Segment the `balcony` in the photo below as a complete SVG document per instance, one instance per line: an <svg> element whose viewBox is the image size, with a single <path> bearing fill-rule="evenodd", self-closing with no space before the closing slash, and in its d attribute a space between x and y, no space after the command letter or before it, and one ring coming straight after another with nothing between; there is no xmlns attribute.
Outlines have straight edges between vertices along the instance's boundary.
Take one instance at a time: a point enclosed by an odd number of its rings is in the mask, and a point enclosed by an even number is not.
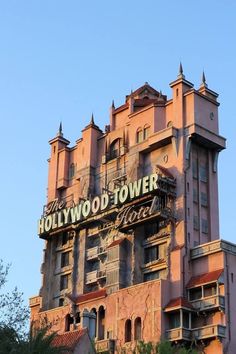
<svg viewBox="0 0 236 354"><path fill-rule="evenodd" d="M220 338L224 338L226 334L226 327L222 325L210 325L194 329L192 330L193 338L196 340L201 340L215 337Z"/></svg>
<svg viewBox="0 0 236 354"><path fill-rule="evenodd" d="M104 247L97 246L92 248L87 249L86 253L86 257L88 261L90 260L94 260L98 258L99 256L104 255L105 255L106 251Z"/></svg>
<svg viewBox="0 0 236 354"><path fill-rule="evenodd" d="M191 329L187 329L182 327L183 328L177 328L171 329L166 331L166 336L167 340L172 341L183 340L187 341L191 341L192 339L192 331Z"/></svg>
<svg viewBox="0 0 236 354"><path fill-rule="evenodd" d="M212 296L196 300L190 302L194 308L198 311L205 311L210 310L215 308L218 309L218 308L223 309L225 308L225 297L220 295L215 295L213 296Z"/></svg>
<svg viewBox="0 0 236 354"><path fill-rule="evenodd" d="M106 271L104 270L95 270L91 272L88 272L86 275L86 281L85 281L87 285L95 283L100 280L104 279L106 276Z"/></svg>
<svg viewBox="0 0 236 354"><path fill-rule="evenodd" d="M105 339L107 340L100 340L96 342L95 346L97 353L105 353L109 352L110 353L114 353L115 345L115 341L110 339Z"/></svg>
<svg viewBox="0 0 236 354"><path fill-rule="evenodd" d="M30 307L39 306L41 307L42 301L42 297L40 296L32 296L34 297L30 297L29 301L29 305Z"/></svg>
<svg viewBox="0 0 236 354"><path fill-rule="evenodd" d="M89 272L86 274L86 281L85 281L87 285L89 284L96 283L97 281L97 275L98 271L96 269L95 271Z"/></svg>
<svg viewBox="0 0 236 354"><path fill-rule="evenodd" d="M201 257L211 254L221 251L223 251L236 255L236 246L233 244L227 241L221 240L217 240L201 245L197 246L191 249L190 253L191 259L195 259Z"/></svg>

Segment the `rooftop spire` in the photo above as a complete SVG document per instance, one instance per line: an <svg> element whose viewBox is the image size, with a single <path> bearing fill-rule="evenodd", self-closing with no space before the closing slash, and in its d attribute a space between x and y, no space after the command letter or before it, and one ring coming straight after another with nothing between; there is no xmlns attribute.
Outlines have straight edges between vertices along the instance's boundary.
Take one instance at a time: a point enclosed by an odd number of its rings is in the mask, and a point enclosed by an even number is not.
<svg viewBox="0 0 236 354"><path fill-rule="evenodd" d="M183 73L183 69L181 61L180 62L179 67L179 71L178 78L183 78L184 80L185 77Z"/></svg>
<svg viewBox="0 0 236 354"><path fill-rule="evenodd" d="M203 69L202 76L202 81L201 86L203 86L207 87L206 79L205 74Z"/></svg>
<svg viewBox="0 0 236 354"><path fill-rule="evenodd" d="M94 125L94 117L93 112L91 117L90 124L93 125Z"/></svg>
<svg viewBox="0 0 236 354"><path fill-rule="evenodd" d="M61 121L59 127L58 131L57 136L59 136L63 137L62 127L62 123Z"/></svg>
<svg viewBox="0 0 236 354"><path fill-rule="evenodd" d="M112 101L112 108L115 108L114 99Z"/></svg>

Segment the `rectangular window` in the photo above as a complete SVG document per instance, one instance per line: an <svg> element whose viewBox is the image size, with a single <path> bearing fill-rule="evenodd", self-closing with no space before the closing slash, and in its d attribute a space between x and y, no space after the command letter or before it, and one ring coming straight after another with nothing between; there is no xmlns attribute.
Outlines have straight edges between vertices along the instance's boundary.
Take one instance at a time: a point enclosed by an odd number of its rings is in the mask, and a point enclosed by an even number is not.
<svg viewBox="0 0 236 354"><path fill-rule="evenodd" d="M202 219L202 233L203 233L207 234L208 232L208 220L204 219Z"/></svg>
<svg viewBox="0 0 236 354"><path fill-rule="evenodd" d="M158 259L159 257L159 247L156 245L145 249L144 252L145 252L144 256L145 260L145 263L149 263L154 261Z"/></svg>
<svg viewBox="0 0 236 354"><path fill-rule="evenodd" d="M63 274L60 278L60 290L67 289L68 287L68 274L64 275Z"/></svg>
<svg viewBox="0 0 236 354"><path fill-rule="evenodd" d="M204 297L206 297L216 295L217 288L216 284L208 284L210 285L205 285L204 288Z"/></svg>
<svg viewBox="0 0 236 354"><path fill-rule="evenodd" d="M69 265L69 256L70 252L63 252L65 253L61 253L61 268L62 268Z"/></svg>
<svg viewBox="0 0 236 354"><path fill-rule="evenodd" d="M207 170L206 166L200 165L200 180L203 182L207 182Z"/></svg>
<svg viewBox="0 0 236 354"><path fill-rule="evenodd" d="M197 203L198 203L198 192L196 188L194 188L193 191L193 201Z"/></svg>
<svg viewBox="0 0 236 354"><path fill-rule="evenodd" d="M207 194L205 192L201 192L201 205L207 207L208 203L207 202Z"/></svg>
<svg viewBox="0 0 236 354"><path fill-rule="evenodd" d="M170 319L170 329L179 328L180 326L180 313L179 311L176 313L174 313L169 316L171 316Z"/></svg>
<svg viewBox="0 0 236 354"><path fill-rule="evenodd" d="M193 158L192 167L193 178L197 179L198 177L198 170L197 161L198 160L194 159Z"/></svg>
<svg viewBox="0 0 236 354"><path fill-rule="evenodd" d="M144 282L150 281L152 280L159 279L160 277L160 271L153 271L155 272L145 273L144 276Z"/></svg>
<svg viewBox="0 0 236 354"><path fill-rule="evenodd" d="M67 244L68 240L68 233L67 232L63 232L62 237L62 245L63 245Z"/></svg>
<svg viewBox="0 0 236 354"><path fill-rule="evenodd" d="M190 289L189 292L189 300L192 301L197 300L202 298L202 288L200 287L196 287L198 288Z"/></svg>
<svg viewBox="0 0 236 354"><path fill-rule="evenodd" d="M199 220L198 216L194 216L193 222L194 224L194 228L195 230L199 230Z"/></svg>

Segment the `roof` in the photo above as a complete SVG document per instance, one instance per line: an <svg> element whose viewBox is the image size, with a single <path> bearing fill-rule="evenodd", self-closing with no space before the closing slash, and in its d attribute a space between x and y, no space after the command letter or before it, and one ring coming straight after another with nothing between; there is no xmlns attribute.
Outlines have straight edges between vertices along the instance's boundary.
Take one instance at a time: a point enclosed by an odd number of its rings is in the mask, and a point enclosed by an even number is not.
<svg viewBox="0 0 236 354"><path fill-rule="evenodd" d="M71 353L71 350L75 349L76 346L81 338L87 333L87 329L82 329L78 331L72 331L57 335L53 340L52 344L54 347L58 347L63 346L68 348L69 349L63 352L64 353Z"/></svg>
<svg viewBox="0 0 236 354"><path fill-rule="evenodd" d="M107 248L110 248L118 245L122 243L125 239L126 238L120 238L122 239L118 239L112 242Z"/></svg>
<svg viewBox="0 0 236 354"><path fill-rule="evenodd" d="M170 179L175 179L175 178L170 171L166 168L158 164L156 166L161 172L163 174L167 177L172 178Z"/></svg>
<svg viewBox="0 0 236 354"><path fill-rule="evenodd" d="M215 282L218 280L221 275L223 271L223 269L219 269L214 271L199 275L191 278L187 285L187 288L191 288L194 287L208 283Z"/></svg>
<svg viewBox="0 0 236 354"><path fill-rule="evenodd" d="M178 297L178 298L171 299L165 308L165 311L170 311L175 309L182 308L193 309L193 307L186 299L182 297Z"/></svg>
<svg viewBox="0 0 236 354"><path fill-rule="evenodd" d="M128 98L130 96L134 97L140 94L146 89L153 94L157 96L161 95L160 94L159 92L152 87L147 83L145 83L145 84L137 89L129 95L128 94Z"/></svg>
<svg viewBox="0 0 236 354"><path fill-rule="evenodd" d="M107 296L106 295L106 289L102 289L84 294L79 295L75 300L75 303L79 304L90 300L94 300L99 298Z"/></svg>

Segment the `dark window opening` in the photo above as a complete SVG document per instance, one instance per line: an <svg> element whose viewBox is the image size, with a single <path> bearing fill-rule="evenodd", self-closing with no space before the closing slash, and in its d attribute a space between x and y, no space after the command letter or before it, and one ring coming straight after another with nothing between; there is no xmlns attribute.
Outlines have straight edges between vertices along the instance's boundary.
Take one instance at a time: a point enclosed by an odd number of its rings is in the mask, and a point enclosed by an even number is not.
<svg viewBox="0 0 236 354"><path fill-rule="evenodd" d="M144 276L144 282L150 281L152 280L159 279L160 277L160 271L153 271L155 272L145 273Z"/></svg>
<svg viewBox="0 0 236 354"><path fill-rule="evenodd" d="M202 298L202 288L200 287L196 287L198 288L190 289L189 292L189 297L190 301L192 301L197 300Z"/></svg>
<svg viewBox="0 0 236 354"><path fill-rule="evenodd" d="M77 312L75 317L75 321L76 323L80 323L81 321L80 312Z"/></svg>
<svg viewBox="0 0 236 354"><path fill-rule="evenodd" d="M170 316L169 325L170 323L170 329L179 328L180 326L180 313L179 311L175 313L171 313Z"/></svg>
<svg viewBox="0 0 236 354"><path fill-rule="evenodd" d="M134 326L134 339L137 340L141 340L141 319L142 318L138 317L135 319Z"/></svg>
<svg viewBox="0 0 236 354"><path fill-rule="evenodd" d="M60 298L59 301L59 307L64 306L64 298Z"/></svg>
<svg viewBox="0 0 236 354"><path fill-rule="evenodd" d="M130 342L131 340L131 321L129 318L127 321L126 319L125 328L125 342Z"/></svg>
<svg viewBox="0 0 236 354"><path fill-rule="evenodd" d="M152 261L158 260L159 256L159 249L158 245L156 245L145 249L144 251L145 253L144 255L145 263L154 262Z"/></svg>
<svg viewBox="0 0 236 354"><path fill-rule="evenodd" d="M67 316L66 314L65 321L65 332L71 331L70 330L71 328L70 327L73 323L73 317L68 314Z"/></svg>
<svg viewBox="0 0 236 354"><path fill-rule="evenodd" d="M101 306L98 311L98 339L100 340L104 339L105 331L105 310L103 306Z"/></svg>
<svg viewBox="0 0 236 354"><path fill-rule="evenodd" d="M63 245L67 244L68 240L68 233L66 232L65 231L62 235L62 245Z"/></svg>
<svg viewBox="0 0 236 354"><path fill-rule="evenodd" d="M62 275L60 279L60 290L63 290L68 288L68 275Z"/></svg>
<svg viewBox="0 0 236 354"><path fill-rule="evenodd" d="M110 152L109 159L111 160L116 158L120 156L120 139L116 139L110 146Z"/></svg>
<svg viewBox="0 0 236 354"><path fill-rule="evenodd" d="M159 231L159 224L157 221L156 223L146 224L145 224L144 228L145 238L150 237L158 233Z"/></svg>
<svg viewBox="0 0 236 354"><path fill-rule="evenodd" d="M69 252L65 252L61 254L61 268L62 268L69 265Z"/></svg>
<svg viewBox="0 0 236 354"><path fill-rule="evenodd" d="M235 274L231 273L231 282L235 281L234 280L234 275Z"/></svg>
<svg viewBox="0 0 236 354"><path fill-rule="evenodd" d="M183 314L183 327L185 328L189 328L189 313L184 311Z"/></svg>

